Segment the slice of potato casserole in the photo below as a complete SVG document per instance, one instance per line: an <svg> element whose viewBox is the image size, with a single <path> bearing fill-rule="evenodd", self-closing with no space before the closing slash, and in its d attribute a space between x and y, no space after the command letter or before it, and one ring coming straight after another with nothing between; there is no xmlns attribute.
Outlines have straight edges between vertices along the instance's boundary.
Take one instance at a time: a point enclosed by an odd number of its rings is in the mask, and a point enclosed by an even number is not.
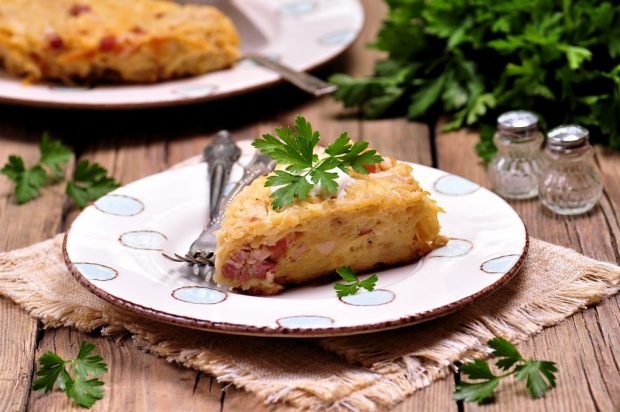
<svg viewBox="0 0 620 412"><path fill-rule="evenodd" d="M76 81L155 82L168 79L199 74L231 66L239 56L239 37L231 21L214 7L202 5L183 5L173 2L157 0L0 0L0 58L6 71L31 81L48 79L71 83Z"/></svg>
<svg viewBox="0 0 620 412"><path fill-rule="evenodd" d="M265 176L256 180L235 198L227 209L222 227L217 233L217 244L214 280L219 284L253 294L276 294L287 285L305 282L331 274L340 266L351 266L354 271L364 272L380 265L390 265L415 259L446 243L446 239L439 234L440 228L437 215L441 210L411 175L412 167L386 158L383 163L368 168L371 173L366 175L350 172L351 180L339 195L329 198L312 195L303 201L299 201L278 211L272 209L271 198L272 189L265 186Z"/></svg>

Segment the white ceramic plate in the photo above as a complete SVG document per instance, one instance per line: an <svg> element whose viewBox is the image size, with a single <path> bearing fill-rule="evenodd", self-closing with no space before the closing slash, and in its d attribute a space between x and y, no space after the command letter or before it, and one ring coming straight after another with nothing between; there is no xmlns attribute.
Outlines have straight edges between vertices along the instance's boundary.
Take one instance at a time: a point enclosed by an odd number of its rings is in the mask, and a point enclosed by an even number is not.
<svg viewBox="0 0 620 412"><path fill-rule="evenodd" d="M527 231L518 214L498 196L470 181L429 167L414 165L414 175L447 212L441 215L442 233L451 238L448 244L417 261L379 272L376 290L338 299L331 284L293 288L277 296L261 297L248 296L221 289L194 276L186 266L166 260L161 254L162 250L184 253L203 227L208 191L206 165L198 164L160 173L129 184L100 199L92 206L86 208L73 224L65 240L65 259L76 279L95 294L110 302L152 318L189 327L229 333L277 336L330 336L377 331L416 323L447 314L491 292L511 279L521 266L527 250ZM238 165L231 175L231 181L241 178L242 170ZM244 155L241 161L246 162L250 156Z"/></svg>
<svg viewBox="0 0 620 412"><path fill-rule="evenodd" d="M242 52L259 52L276 59L298 70L308 70L328 61L342 52L355 40L363 25L363 10L358 0L183 0L185 2L214 4L234 20L242 39ZM277 74L248 61L242 61L233 68L190 78L147 85L113 85L90 88L70 87L49 83L26 85L17 78L0 71L0 102L15 103L36 106L102 109L168 106L215 99L271 85L281 80Z"/></svg>

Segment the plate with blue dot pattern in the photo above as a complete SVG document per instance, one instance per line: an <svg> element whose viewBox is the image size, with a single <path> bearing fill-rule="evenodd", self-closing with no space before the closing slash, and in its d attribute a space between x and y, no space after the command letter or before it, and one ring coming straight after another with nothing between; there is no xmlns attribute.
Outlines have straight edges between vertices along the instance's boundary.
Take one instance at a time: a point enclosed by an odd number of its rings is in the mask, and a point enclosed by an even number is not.
<svg viewBox="0 0 620 412"><path fill-rule="evenodd" d="M379 277L375 289L339 298L331 284L301 286L289 289L276 296L252 296L236 293L195 276L188 267L163 258L161 251L186 251L201 229L206 218L207 172L203 163L170 170L133 182L106 195L84 210L74 222L65 239L65 258L69 268L79 282L99 297L124 308L161 321L199 329L236 334L291 337L321 337L373 332L417 323L448 314L496 290L516 275L526 256L528 242L527 231L519 215L501 198L472 181L429 167L413 164L413 175L446 212L439 216L443 234L449 238L449 243L418 260L376 272ZM231 175L231 183L242 176L242 166L236 165ZM247 162L251 156L249 145L245 145L240 164Z"/></svg>

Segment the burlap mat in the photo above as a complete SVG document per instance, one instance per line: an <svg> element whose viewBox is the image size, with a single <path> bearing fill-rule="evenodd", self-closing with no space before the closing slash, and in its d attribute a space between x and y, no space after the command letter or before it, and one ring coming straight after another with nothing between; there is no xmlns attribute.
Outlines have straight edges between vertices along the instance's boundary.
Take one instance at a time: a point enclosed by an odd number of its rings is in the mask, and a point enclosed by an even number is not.
<svg viewBox="0 0 620 412"><path fill-rule="evenodd" d="M616 293L620 288L620 267L593 260L569 250L532 238L528 256L521 272L499 291L452 315L420 325L370 335L311 340L244 337L190 330L142 318L99 299L80 286L67 271L62 256L62 234L27 248L0 254L0 294L12 300L47 327L69 326L85 332L100 328L103 335L119 337L127 334L145 350L173 362L214 375L220 382L233 384L253 393L264 403L282 402L297 408L345 410L369 410L384 409L399 402L415 391L449 374L452 363L482 356L488 351L484 342L495 336L502 336L517 342L528 338L546 326L555 324L581 309Z"/></svg>

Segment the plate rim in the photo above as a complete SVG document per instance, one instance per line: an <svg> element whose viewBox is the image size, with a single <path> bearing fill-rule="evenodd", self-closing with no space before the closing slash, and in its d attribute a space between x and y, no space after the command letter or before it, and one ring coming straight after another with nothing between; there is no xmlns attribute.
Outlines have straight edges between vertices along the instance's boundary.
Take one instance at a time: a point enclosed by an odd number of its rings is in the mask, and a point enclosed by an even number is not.
<svg viewBox="0 0 620 412"><path fill-rule="evenodd" d="M519 258L509 270L493 283L470 295L440 307L387 321L363 325L322 328L310 327L278 327L243 325L224 322L217 322L180 315L171 314L163 311L141 305L113 295L98 287L87 279L82 274L75 266L68 254L67 247L68 239L73 223L66 232L63 238L62 252L64 261L69 271L77 282L93 294L114 305L150 319L170 324L204 331L238 335L267 337L318 338L374 333L413 325L428 321L451 314L496 291L513 279L522 267L529 250L530 236L522 216L503 199L489 190L493 195L497 196L513 210L523 226L524 230L525 242ZM174 168L151 176L174 171ZM404 162L414 166L419 164L411 162ZM431 166L420 165L431 169Z"/></svg>
<svg viewBox="0 0 620 412"><path fill-rule="evenodd" d="M181 99L150 102L116 103L68 102L34 100L4 95L0 93L0 104L13 105L23 107L69 110L73 109L98 111L113 110L156 109L161 108L180 107L226 99L270 88L288 82L275 72L276 79L266 81L240 89L219 93L208 94L203 96L187 97ZM312 72L330 64L349 50L360 37L367 20L366 11L361 0L354 0L359 8L361 16L360 26L356 28L355 35L347 42L342 44L334 51L332 55L314 64L308 66L301 72ZM173 81L177 80L190 79L208 74L204 74L197 76L192 76L176 79L168 79ZM22 79L15 77L15 82L22 82ZM1 67L0 71L5 72ZM160 84L165 82L156 82Z"/></svg>

